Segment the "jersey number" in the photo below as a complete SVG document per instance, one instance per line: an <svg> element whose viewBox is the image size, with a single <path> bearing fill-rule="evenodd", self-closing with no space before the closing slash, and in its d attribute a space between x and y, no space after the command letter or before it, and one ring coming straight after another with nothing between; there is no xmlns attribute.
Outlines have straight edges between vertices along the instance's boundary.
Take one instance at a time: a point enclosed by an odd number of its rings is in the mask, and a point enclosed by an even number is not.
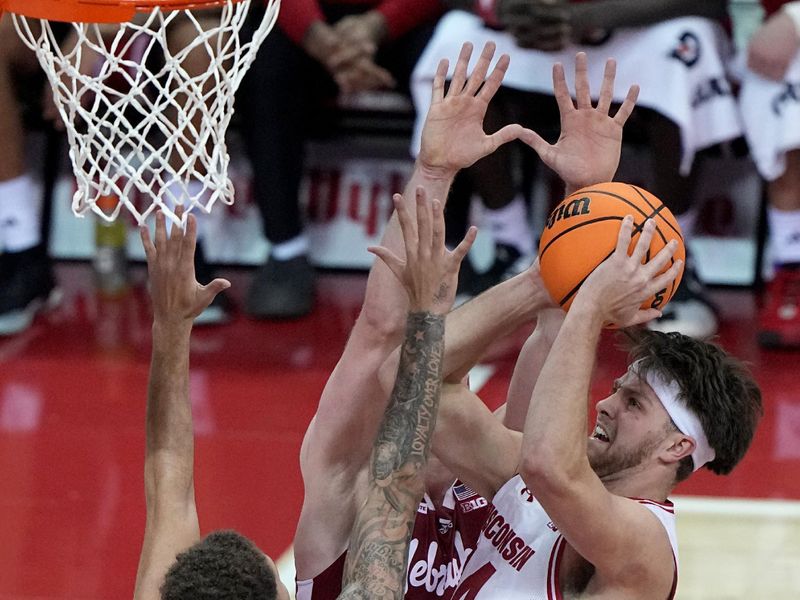
<svg viewBox="0 0 800 600"><path fill-rule="evenodd" d="M654 295L654 299L651 304L651 308L658 309L663 303L665 299L664 297L667 291L665 287L665 289L659 291Z"/></svg>
<svg viewBox="0 0 800 600"><path fill-rule="evenodd" d="M456 593L458 600L475 600L480 591L496 571L496 569L491 563L487 563L460 583Z"/></svg>

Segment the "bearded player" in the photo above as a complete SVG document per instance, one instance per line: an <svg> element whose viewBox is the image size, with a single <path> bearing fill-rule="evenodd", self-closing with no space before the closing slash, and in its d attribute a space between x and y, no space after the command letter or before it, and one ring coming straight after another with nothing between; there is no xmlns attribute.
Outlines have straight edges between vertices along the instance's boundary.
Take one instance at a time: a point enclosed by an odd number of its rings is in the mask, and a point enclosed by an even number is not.
<svg viewBox="0 0 800 600"><path fill-rule="evenodd" d="M675 333L642 332L635 334L628 371L616 380L611 395L597 403L597 420L590 436L586 437L587 401L598 341L604 324L615 323L624 326L639 325L659 315L656 309L640 310L641 303L676 277L680 264L662 273L676 247L674 240L650 261L643 264L655 227L649 220L631 256L627 255L633 230L633 218L623 220L614 254L586 279L564 321L535 384L522 436L501 426L465 389L451 389L443 401L434 449L451 470L494 504L453 598L461 599L640 598L673 599L677 585L678 561L674 508L668 497L675 485L703 466L718 474L728 474L747 452L762 411L760 390L742 364L716 346Z"/></svg>
<svg viewBox="0 0 800 600"><path fill-rule="evenodd" d="M305 498L295 540L298 599L335 599L340 591L347 546L357 510L366 496L369 456L397 369L396 349L402 340L407 308L406 294L386 267L378 261L370 273L363 307L340 361L327 384L301 449L301 465L305 486ZM487 137L481 124L489 101L501 83L509 58L503 55L487 79L494 48L487 44L468 78L466 74L472 47L467 44L463 49L448 90L445 95L446 61L440 65L433 87L433 103L424 128L421 152L405 194L396 198L413 214L419 196L445 199L455 172L516 137L531 145L572 189L612 179L618 165L623 125L635 102L635 88L615 118L608 117L608 107L571 110L562 116L562 137L554 147L546 144L532 132L513 124ZM434 461L428 468L425 497L419 507L408 559L407 598L439 598L449 594L457 584L464 564L474 547L489 504L469 488L454 481L453 474ZM534 265L530 270L496 287L448 315L443 374L448 381L458 382L480 358L488 340L496 339L534 321L541 310L552 305ZM537 369L518 368L502 422L521 431ZM403 251L399 225L394 217L388 227L382 244L402 257ZM523 350L526 361L534 359L548 338L541 327ZM614 66L610 61L603 85L613 90ZM567 88L563 78L555 84Z"/></svg>
<svg viewBox="0 0 800 600"><path fill-rule="evenodd" d="M615 381L611 395L596 404L597 419L590 435L586 436L587 402L600 332L608 322L623 326L639 325L659 315L657 310L640 311L643 301L677 275L679 263L662 273L676 247L672 244L643 264L655 227L648 221L631 256L627 255L634 223L629 216L622 223L614 254L585 280L559 330L530 395L523 435L503 426L467 388L452 385L443 393L433 452L461 479L494 504L453 598L460 600L580 598L625 599L673 599L679 574L674 508L667 498L675 485L703 467L717 474L728 474L747 452L762 411L760 390L744 366L717 346L677 334L630 330L631 360L627 371ZM592 101L585 80L585 60L579 56L576 68L576 109L564 85L556 85L556 97L563 115L589 109ZM609 106L608 88L601 90L597 110Z"/></svg>

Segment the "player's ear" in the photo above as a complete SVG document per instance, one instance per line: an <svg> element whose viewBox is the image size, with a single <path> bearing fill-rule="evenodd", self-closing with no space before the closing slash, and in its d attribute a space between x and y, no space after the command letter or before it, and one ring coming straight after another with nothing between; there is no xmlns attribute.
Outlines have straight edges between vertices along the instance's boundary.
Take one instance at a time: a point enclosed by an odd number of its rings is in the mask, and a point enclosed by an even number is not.
<svg viewBox="0 0 800 600"><path fill-rule="evenodd" d="M662 447L660 458L668 464L677 463L687 456L690 456L695 449L696 443L693 438L684 434L679 431L669 433Z"/></svg>

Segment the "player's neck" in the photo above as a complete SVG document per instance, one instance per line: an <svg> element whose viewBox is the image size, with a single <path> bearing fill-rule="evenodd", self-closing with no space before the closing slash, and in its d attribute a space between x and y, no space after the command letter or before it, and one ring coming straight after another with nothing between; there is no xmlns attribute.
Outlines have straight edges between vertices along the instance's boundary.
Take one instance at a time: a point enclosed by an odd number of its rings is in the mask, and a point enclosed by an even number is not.
<svg viewBox="0 0 800 600"><path fill-rule="evenodd" d="M653 466L646 468L639 466L602 477L601 480L609 491L616 495L631 498L639 498L652 500L658 502L664 502L672 491L673 483L673 474L667 470Z"/></svg>

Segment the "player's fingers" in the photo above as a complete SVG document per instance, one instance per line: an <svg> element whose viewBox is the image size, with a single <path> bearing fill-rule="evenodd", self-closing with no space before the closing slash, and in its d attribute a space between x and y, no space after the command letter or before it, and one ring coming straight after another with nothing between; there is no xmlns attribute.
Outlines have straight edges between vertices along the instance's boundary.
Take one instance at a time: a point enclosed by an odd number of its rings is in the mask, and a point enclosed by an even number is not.
<svg viewBox="0 0 800 600"><path fill-rule="evenodd" d="M399 281L403 282L403 274L405 266L405 262L394 254L391 250L383 247L368 247L368 251L379 259L386 265Z"/></svg>
<svg viewBox="0 0 800 600"><path fill-rule="evenodd" d="M627 256L628 248L630 244L634 221L632 215L626 215L622 221L615 250L615 253L623 256Z"/></svg>
<svg viewBox="0 0 800 600"><path fill-rule="evenodd" d="M642 227L640 235L638 240L630 257L637 263L641 263L643 262L651 244L655 229L655 223L653 219L647 219Z"/></svg>
<svg viewBox="0 0 800 600"><path fill-rule="evenodd" d="M638 85L632 85L625 100L614 117L614 121L623 127L631 114L636 104L640 89Z"/></svg>
<svg viewBox="0 0 800 600"><path fill-rule="evenodd" d="M659 310L650 308L652 309L639 310L630 321L624 324L625 327L640 325L662 316L662 314Z"/></svg>
<svg viewBox="0 0 800 600"><path fill-rule="evenodd" d="M449 62L447 59L443 59L439 62L433 83L432 92L432 105L442 101L444 97L444 91L446 78L449 67Z"/></svg>
<svg viewBox="0 0 800 600"><path fill-rule="evenodd" d="M180 230L182 228L183 218L185 210L183 203L176 205L174 212L175 219L172 220L173 224L173 228L177 223Z"/></svg>
<svg viewBox="0 0 800 600"><path fill-rule="evenodd" d="M519 139L532 148L539 156L542 160L546 161L543 155L548 154L552 146L543 139L539 134L532 130L525 128L524 127L519 136Z"/></svg>
<svg viewBox="0 0 800 600"><path fill-rule="evenodd" d="M604 74L597 107L598 112L607 115L610 109L613 98L614 85L616 73L616 61L613 59L607 59L605 67Z"/></svg>
<svg viewBox="0 0 800 600"><path fill-rule="evenodd" d="M416 200L417 222L419 244L418 245L420 255L426 258L431 257L432 239L433 235L432 216L432 209L431 204L427 199L423 186L418 186L416 192Z"/></svg>
<svg viewBox="0 0 800 600"><path fill-rule="evenodd" d="M154 262L157 256L155 247L152 242L149 230L146 225L139 226L140 234L140 238L141 238L148 266L151 266Z"/></svg>
<svg viewBox="0 0 800 600"><path fill-rule="evenodd" d="M474 95L484 82L490 65L495 52L496 46L494 42L487 42L484 47L478 60L467 82L465 89L465 93L469 95Z"/></svg>
<svg viewBox="0 0 800 600"><path fill-rule="evenodd" d="M555 97L562 117L575 109L575 107L567 85L564 67L561 63L556 63L553 67L553 85Z"/></svg>
<svg viewBox="0 0 800 600"><path fill-rule="evenodd" d="M200 305L204 308L210 305L216 296L223 291L231 287L231 283L225 279L218 278L209 283L208 285L200 286L199 295L200 296L199 301Z"/></svg>
<svg viewBox="0 0 800 600"><path fill-rule="evenodd" d="M585 109L592 108L591 96L590 92L588 74L588 60L585 52L580 52L576 55L575 64L575 87L577 106L578 109Z"/></svg>
<svg viewBox="0 0 800 600"><path fill-rule="evenodd" d="M174 216L171 220L170 234L167 246L168 257L172 260L178 260L180 256L182 242L184 235L182 227L184 209L183 205L178 205L174 211Z"/></svg>
<svg viewBox="0 0 800 600"><path fill-rule="evenodd" d="M194 264L194 259L197 237L197 221L194 215L189 214L187 219L186 226L186 231L182 238L181 259L185 265Z"/></svg>
<svg viewBox="0 0 800 600"><path fill-rule="evenodd" d="M418 237L416 228L403 196L397 193L392 197L403 237L407 252L409 248L416 247L418 243Z"/></svg>
<svg viewBox="0 0 800 600"><path fill-rule="evenodd" d="M512 124L504 127L490 136L488 138L491 143L491 150L493 151L502 145L517 139L520 139L525 133L525 128L518 124Z"/></svg>
<svg viewBox="0 0 800 600"><path fill-rule="evenodd" d="M162 253L166 252L166 243L167 239L166 230L166 218L163 211L159 210L156 214L155 247L158 253Z"/></svg>
<svg viewBox="0 0 800 600"><path fill-rule="evenodd" d="M650 295L668 287L679 275L683 266L683 260L677 260L673 262L672 266L663 273L654 278L649 285Z"/></svg>
<svg viewBox="0 0 800 600"><path fill-rule="evenodd" d="M468 231L465 237L452 252L452 255L455 261L456 266L460 265L469 252L476 238L478 230L476 227L472 226Z"/></svg>
<svg viewBox="0 0 800 600"><path fill-rule="evenodd" d="M671 240L668 244L661 249L646 265L648 275L653 278L663 271L671 261L678 246L677 241Z"/></svg>
<svg viewBox="0 0 800 600"><path fill-rule="evenodd" d="M463 44L454 72L447 95L452 96L459 95L463 90L467 77L467 71L473 48L471 42L467 42Z"/></svg>
<svg viewBox="0 0 800 600"><path fill-rule="evenodd" d="M498 60L494 68L486 80L477 97L488 104L494 96L501 86L503 80L510 63L510 56L507 54L502 54Z"/></svg>
<svg viewBox="0 0 800 600"><path fill-rule="evenodd" d="M434 253L441 254L445 249L445 227L443 205L438 199L434 199L431 204L432 212L432 230L433 234L432 243L432 249Z"/></svg>

